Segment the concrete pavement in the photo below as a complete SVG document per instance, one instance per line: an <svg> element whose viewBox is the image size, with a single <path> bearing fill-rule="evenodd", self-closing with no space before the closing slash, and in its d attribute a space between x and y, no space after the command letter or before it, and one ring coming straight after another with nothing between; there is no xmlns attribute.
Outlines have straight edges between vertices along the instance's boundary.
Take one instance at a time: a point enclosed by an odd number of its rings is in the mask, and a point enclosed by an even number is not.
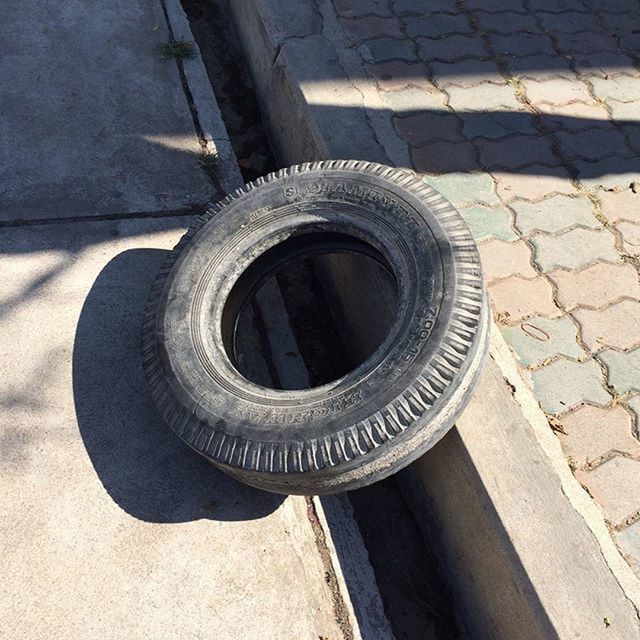
<svg viewBox="0 0 640 640"><path fill-rule="evenodd" d="M201 60L161 61L156 48L170 37L192 40L178 2L145 0L132 3L31 2L1 5L2 90L0 221L0 483L0 566L0 624L4 638L271 638L275 639L388 637L384 615L356 526L342 502L309 505L304 498L285 499L253 490L228 479L187 449L162 423L146 392L139 353L139 334L146 297L159 265L189 224L191 212L241 180ZM200 167L200 154L224 149L212 180Z"/></svg>

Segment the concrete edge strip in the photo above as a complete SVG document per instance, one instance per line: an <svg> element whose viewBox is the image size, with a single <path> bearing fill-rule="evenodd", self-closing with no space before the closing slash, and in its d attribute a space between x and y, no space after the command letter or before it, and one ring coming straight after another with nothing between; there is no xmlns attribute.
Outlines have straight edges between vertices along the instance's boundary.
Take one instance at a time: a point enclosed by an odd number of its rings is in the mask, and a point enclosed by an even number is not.
<svg viewBox="0 0 640 640"><path fill-rule="evenodd" d="M212 87L198 46L190 28L189 22L179 0L163 0L164 5L171 30L175 39L193 43L197 54L180 62L189 88L207 151L218 156L220 161L216 171L216 176L223 191L229 193L242 186L244 182Z"/></svg>
<svg viewBox="0 0 640 640"><path fill-rule="evenodd" d="M531 427L534 435L550 462L553 469L559 478L563 492L573 507L581 516L590 530L597 540L606 563L627 597L640 613L640 582L622 556L608 530L601 510L576 479L568 465L558 439L549 428L548 421L530 389L526 385L518 369L514 358L504 338L495 324L492 332L490 352L504 377L515 388L514 397L519 405L526 420Z"/></svg>

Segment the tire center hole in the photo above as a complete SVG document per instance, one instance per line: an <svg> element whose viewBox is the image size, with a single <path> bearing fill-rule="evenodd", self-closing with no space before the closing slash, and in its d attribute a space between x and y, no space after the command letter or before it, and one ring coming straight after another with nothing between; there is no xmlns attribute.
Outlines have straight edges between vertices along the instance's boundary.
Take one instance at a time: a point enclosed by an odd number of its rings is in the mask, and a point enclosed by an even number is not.
<svg viewBox="0 0 640 640"><path fill-rule="evenodd" d="M397 283L385 258L372 246L360 240L338 233L314 233L291 238L267 251L254 262L237 281L227 299L223 313L223 338L227 354L237 371L248 380L260 386L283 390L299 390L313 388L335 381L361 365L384 341L394 320L397 303Z"/></svg>

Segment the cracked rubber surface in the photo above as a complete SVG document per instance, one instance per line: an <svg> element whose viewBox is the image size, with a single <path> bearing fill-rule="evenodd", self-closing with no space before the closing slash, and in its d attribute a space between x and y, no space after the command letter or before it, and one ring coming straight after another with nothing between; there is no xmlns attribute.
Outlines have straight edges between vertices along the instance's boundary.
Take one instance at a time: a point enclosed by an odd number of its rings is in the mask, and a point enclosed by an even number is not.
<svg viewBox="0 0 640 640"><path fill-rule="evenodd" d="M450 429L471 394L486 354L489 326L486 299L477 249L462 218L444 198L409 172L361 161L329 161L290 167L249 184L215 205L185 234L160 272L150 294L142 341L144 369L150 392L165 421L191 447L229 475L254 486L276 493L325 494L364 486L398 471L430 448ZM342 378L320 387L296 391L269 390L249 382L236 371L223 344L223 310L230 291L247 268L272 248L304 234L337 234L349 236L379 251L396 277L399 293L396 317L386 339L366 361Z"/></svg>

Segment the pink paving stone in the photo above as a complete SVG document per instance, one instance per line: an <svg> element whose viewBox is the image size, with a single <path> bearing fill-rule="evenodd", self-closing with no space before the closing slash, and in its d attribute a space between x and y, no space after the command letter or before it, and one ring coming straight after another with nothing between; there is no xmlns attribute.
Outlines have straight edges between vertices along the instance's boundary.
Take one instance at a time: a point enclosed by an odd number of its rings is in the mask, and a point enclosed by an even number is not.
<svg viewBox="0 0 640 640"><path fill-rule="evenodd" d="M640 456L640 443L633 435L632 430L633 426L631 417L623 407L619 405L607 407L597 407L585 405L562 417L561 422L566 435L558 431L560 442L567 458L579 467L583 467L614 450L632 455Z"/></svg>
<svg viewBox="0 0 640 640"><path fill-rule="evenodd" d="M632 256L636 256L640 255L640 224L636 224L626 221L621 221L614 225L616 230L619 232L622 238L622 242L623 250L628 254Z"/></svg>
<svg viewBox="0 0 640 640"><path fill-rule="evenodd" d="M557 287L556 298L563 308L569 310L577 306L600 308L608 305L624 296L640 300L640 286L637 273L631 264L627 263L614 264L604 263L599 263L578 271L555 270L547 274L549 278Z"/></svg>
<svg viewBox="0 0 640 640"><path fill-rule="evenodd" d="M537 274L531 263L531 252L529 248L523 241L509 242L498 240L491 240L478 246L485 276L488 282L512 276L519 276L525 278L534 278Z"/></svg>
<svg viewBox="0 0 640 640"><path fill-rule="evenodd" d="M576 478L580 481L603 509L609 522L615 526L621 525L640 508L640 460L625 457L617 455L590 471L575 471Z"/></svg>
<svg viewBox="0 0 640 640"><path fill-rule="evenodd" d="M549 317L554 317L560 314L560 310L553 301L551 286L545 277L539 276L528 280L515 276L504 279L489 286L491 304L496 314L507 322L513 322L534 315L539 315Z"/></svg>
<svg viewBox="0 0 640 640"><path fill-rule="evenodd" d="M622 350L630 349L640 343L640 302L632 300L623 300L612 306L602 310L584 309L575 310L573 314L580 325L583 342L593 352L606 347L611 347Z"/></svg>
<svg viewBox="0 0 640 640"><path fill-rule="evenodd" d="M527 172L518 174L496 170L491 172L497 182L497 192L499 196L508 202L517 198L533 201L538 201L555 193L570 194L575 194L576 190L572 184L568 175L558 175L561 169L554 169L554 175L548 175L549 169L545 167L532 166L527 168Z"/></svg>
<svg viewBox="0 0 640 640"><path fill-rule="evenodd" d="M609 221L614 222L618 220L625 220L637 223L640 223L640 184L637 193L629 189L620 192L602 191L597 194L600 200L602 213L606 216Z"/></svg>
<svg viewBox="0 0 640 640"><path fill-rule="evenodd" d="M394 60L375 64L365 64L367 70L376 80L378 87L384 91L399 91L407 87L412 86L417 87L426 91L434 91L435 87L429 80L427 76L427 69L425 65L421 63L410 63L399 60Z"/></svg>
<svg viewBox="0 0 640 640"><path fill-rule="evenodd" d="M586 103L592 102L593 99L584 83L576 80L572 81L562 78L557 78L541 81L526 78L521 81L525 89L526 95L529 101L535 105L543 104L560 105L578 101Z"/></svg>

